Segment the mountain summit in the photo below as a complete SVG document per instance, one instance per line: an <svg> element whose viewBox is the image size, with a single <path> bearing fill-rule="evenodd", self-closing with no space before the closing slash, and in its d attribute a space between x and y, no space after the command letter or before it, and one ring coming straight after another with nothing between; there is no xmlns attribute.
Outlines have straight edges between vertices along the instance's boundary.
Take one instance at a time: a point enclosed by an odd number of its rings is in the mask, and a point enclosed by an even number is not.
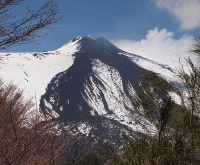
<svg viewBox="0 0 200 165"><path fill-rule="evenodd" d="M103 37L94 39L87 37L77 37L72 40L55 51L30 53L4 53L0 54L0 77L7 83L12 81L25 90L25 96L34 97L42 112L47 116L51 116L63 123L70 124L71 129L77 128L84 133L90 133L95 135L100 134L101 129L106 139L112 140L119 136L123 131L130 130L140 132L144 132L138 121L142 122L150 126L150 124L141 114L138 110L134 109L129 99L134 94L138 92L134 84L139 79L140 75L149 70L156 72L161 75L169 76L173 75L173 71L169 66L157 63L137 55L128 53L118 48Z"/></svg>

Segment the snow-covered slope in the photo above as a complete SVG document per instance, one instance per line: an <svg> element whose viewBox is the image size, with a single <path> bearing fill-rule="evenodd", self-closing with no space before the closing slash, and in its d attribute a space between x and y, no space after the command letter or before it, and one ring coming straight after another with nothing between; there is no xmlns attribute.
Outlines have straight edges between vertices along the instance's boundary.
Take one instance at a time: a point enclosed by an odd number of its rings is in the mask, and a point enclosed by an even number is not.
<svg viewBox="0 0 200 165"><path fill-rule="evenodd" d="M46 88L48 84L55 75L60 72L67 70L74 63L74 59L73 54L79 50L79 44L75 41L71 41L55 51L49 52L44 52L22 53L0 53L0 77L7 85L11 82L16 85L24 91L25 98L34 98L39 106L39 101L41 97L45 92Z"/></svg>
<svg viewBox="0 0 200 165"><path fill-rule="evenodd" d="M75 53L76 52L78 52L81 46L80 42L79 44L78 42L83 38L79 36L77 37L74 38L74 39L70 41L66 44L54 51L64 53L66 55L71 55Z"/></svg>
<svg viewBox="0 0 200 165"><path fill-rule="evenodd" d="M137 89L135 89L135 83L145 71L150 70L155 72L168 79L172 79L174 72L169 66L152 61L137 55L131 54L119 49L102 37L95 40L88 37L77 37L66 44L54 51L35 53L0 53L0 78L7 84L12 81L25 91L25 98L33 97L44 114L49 115L53 114L55 118L65 123L71 123L74 127L82 129L82 132L88 132L84 128L95 134L102 128L107 136L111 139L119 136L122 130L133 130L139 132L144 132L141 126L141 122L155 131L153 126L142 116L141 112L133 107L129 99L133 94L137 94Z"/></svg>
<svg viewBox="0 0 200 165"><path fill-rule="evenodd" d="M174 75L175 73L174 69L169 66L166 64L162 64L148 59L137 55L135 55L125 52L124 53L123 51L118 54L122 54L126 56L135 63L139 66L146 69L154 72L157 73L163 77L169 80L173 80L174 79Z"/></svg>

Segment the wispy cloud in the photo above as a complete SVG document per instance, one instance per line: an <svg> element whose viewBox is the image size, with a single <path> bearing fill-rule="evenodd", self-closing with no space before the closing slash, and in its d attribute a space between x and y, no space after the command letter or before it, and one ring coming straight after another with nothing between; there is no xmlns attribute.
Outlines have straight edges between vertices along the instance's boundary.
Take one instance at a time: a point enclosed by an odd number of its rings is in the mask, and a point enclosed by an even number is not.
<svg viewBox="0 0 200 165"><path fill-rule="evenodd" d="M181 29L184 30L192 30L200 27L200 0L153 0L160 9L165 9L174 15L176 18L181 24Z"/></svg>
<svg viewBox="0 0 200 165"><path fill-rule="evenodd" d="M130 40L122 40L124 39L116 40L111 40L112 43L123 50L127 51L128 52L143 56L154 61L163 63L168 64L170 65L174 63L174 60L177 60L177 53L183 57L187 57L188 55L188 50L193 40L193 36L187 35L183 35L181 38L177 39L174 38L174 33L170 31L167 31L167 29L158 30L158 28L153 29L155 30L149 30L148 33L145 38L138 41Z"/></svg>

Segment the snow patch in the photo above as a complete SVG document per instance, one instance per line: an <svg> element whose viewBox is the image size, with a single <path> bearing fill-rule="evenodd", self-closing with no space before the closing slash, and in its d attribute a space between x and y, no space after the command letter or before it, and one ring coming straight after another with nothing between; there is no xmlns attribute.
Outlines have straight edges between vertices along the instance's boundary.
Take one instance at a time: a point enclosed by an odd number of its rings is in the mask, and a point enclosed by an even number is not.
<svg viewBox="0 0 200 165"><path fill-rule="evenodd" d="M167 65L165 64L161 64L150 60L137 55L135 55L128 53L122 52L124 53L118 53L126 56L127 56L127 57L139 66L143 68L154 72L159 74L163 77L169 79L167 80L172 80L174 79L175 71Z"/></svg>
<svg viewBox="0 0 200 165"><path fill-rule="evenodd" d="M90 113L94 116L97 115L102 115L107 118L115 120L124 125L126 125L134 130L136 130L140 132L145 132L144 128L141 125L141 123L136 122L136 120L148 124L148 131L151 127L153 131L154 129L152 124L150 123L144 118L140 116L136 117L133 118L134 109L129 99L125 94L123 87L122 80L120 74L117 70L112 67L105 64L99 60L95 58L92 62L93 67L92 67L94 75L89 77L89 79L86 79L84 86L85 91L81 94L87 102L91 109ZM131 84L129 82L128 86L130 93L134 93L134 90ZM98 83L97 78L102 84Z"/></svg>
<svg viewBox="0 0 200 165"><path fill-rule="evenodd" d="M67 54L65 53L69 54L73 54L80 50L80 46L81 47L80 43L77 43L83 38L79 36L70 41L66 44L54 51L59 52L61 52Z"/></svg>
<svg viewBox="0 0 200 165"><path fill-rule="evenodd" d="M74 57L71 55L66 55L63 53L58 53L54 52L53 54L51 53L47 55L45 55L45 58L38 58L38 57L43 55L43 53L37 53L37 56L35 56L35 53L10 53L8 54L4 53L0 53L0 76L5 84L9 84L11 82L16 85L20 88L24 90L24 97L28 99L30 98L34 98L33 102L34 101L38 106L40 101L41 95L43 95L44 94L48 84L54 76L60 72L67 70L74 62Z"/></svg>

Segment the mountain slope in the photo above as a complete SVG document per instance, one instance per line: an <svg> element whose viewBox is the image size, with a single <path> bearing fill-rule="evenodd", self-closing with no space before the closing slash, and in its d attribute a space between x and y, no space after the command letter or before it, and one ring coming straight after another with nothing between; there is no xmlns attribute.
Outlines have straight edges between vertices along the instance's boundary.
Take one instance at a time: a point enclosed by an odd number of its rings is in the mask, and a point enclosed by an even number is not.
<svg viewBox="0 0 200 165"><path fill-rule="evenodd" d="M0 54L0 77L7 83L12 80L19 85L19 87L24 88L26 96L36 97L36 101L45 115L53 115L55 119L59 120L63 123L70 123L72 131L75 128L80 130L84 133L88 133L88 129L92 134L97 135L101 129L107 139L117 139L123 131L132 130L139 132L144 132L141 126L141 122L153 129L155 128L143 117L142 113L133 107L129 99L137 90L134 85L143 73L149 70L155 71L165 78L167 74L169 79L173 74L173 69L166 65L160 64L139 56L128 53L118 48L102 37L95 40L88 37L77 37L72 40L58 49L52 52L30 53L26 53Z"/></svg>

